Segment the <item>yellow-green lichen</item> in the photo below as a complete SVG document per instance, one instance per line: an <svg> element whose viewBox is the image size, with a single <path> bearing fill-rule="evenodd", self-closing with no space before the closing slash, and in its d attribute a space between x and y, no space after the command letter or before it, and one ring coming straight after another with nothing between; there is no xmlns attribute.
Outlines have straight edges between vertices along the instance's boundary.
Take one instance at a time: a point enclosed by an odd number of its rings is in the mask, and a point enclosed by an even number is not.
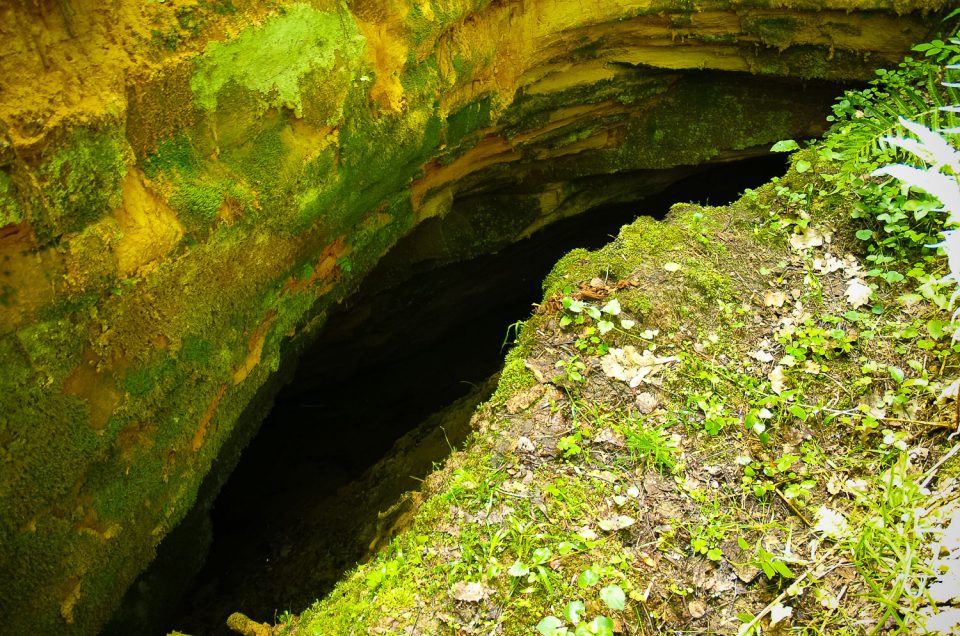
<svg viewBox="0 0 960 636"><path fill-rule="evenodd" d="M300 117L304 108L300 84L302 76L318 69L330 72L338 63L348 63L363 53L364 39L351 15L345 12L321 12L306 4L295 4L287 7L283 16L272 18L259 28L245 31L231 41L210 43L199 61L191 82L197 104L206 111L218 107L218 94L230 81L259 94L271 105L290 108Z"/></svg>

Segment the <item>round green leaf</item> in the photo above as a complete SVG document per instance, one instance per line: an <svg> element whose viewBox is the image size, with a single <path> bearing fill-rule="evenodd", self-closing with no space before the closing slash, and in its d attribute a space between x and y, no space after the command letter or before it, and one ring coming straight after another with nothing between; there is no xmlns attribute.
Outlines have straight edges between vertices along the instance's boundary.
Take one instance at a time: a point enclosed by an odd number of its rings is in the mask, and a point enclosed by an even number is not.
<svg viewBox="0 0 960 636"><path fill-rule="evenodd" d="M621 307L618 299L613 298L600 309L604 312L613 315L618 315L621 311Z"/></svg>
<svg viewBox="0 0 960 636"><path fill-rule="evenodd" d="M549 548L543 547L541 548L537 548L533 553L533 558L534 562L538 564L542 564L548 561L552 556L552 552Z"/></svg>
<svg viewBox="0 0 960 636"><path fill-rule="evenodd" d="M513 577L521 577L525 576L529 574L530 568L519 560L516 560L512 566L508 569L508 574Z"/></svg>
<svg viewBox="0 0 960 636"><path fill-rule="evenodd" d="M579 587L592 587L599 583L600 579L600 575L596 571L591 568L586 570L580 574L577 580Z"/></svg>
<svg viewBox="0 0 960 636"><path fill-rule="evenodd" d="M773 152L789 152L800 149L800 147L797 142L791 139L792 140L782 140L777 142L769 149Z"/></svg>
<svg viewBox="0 0 960 636"><path fill-rule="evenodd" d="M621 611L625 608L625 594L621 587L617 585L611 585L601 589L600 593L600 597L610 610Z"/></svg>
<svg viewBox="0 0 960 636"><path fill-rule="evenodd" d="M599 636L614 636L614 623L610 618L603 616L596 616L590 624L590 632Z"/></svg>
<svg viewBox="0 0 960 636"><path fill-rule="evenodd" d="M581 601L573 601L568 603L564 611L564 616L568 621L574 625L577 625L580 621L580 617L586 610L584 603Z"/></svg>
<svg viewBox="0 0 960 636"><path fill-rule="evenodd" d="M574 543L567 541L562 541L558 546L558 551L562 557L576 549L576 545Z"/></svg>
<svg viewBox="0 0 960 636"><path fill-rule="evenodd" d="M558 618L554 616L547 616L537 624L536 629L544 636L553 636L560 629L564 627L564 623Z"/></svg>

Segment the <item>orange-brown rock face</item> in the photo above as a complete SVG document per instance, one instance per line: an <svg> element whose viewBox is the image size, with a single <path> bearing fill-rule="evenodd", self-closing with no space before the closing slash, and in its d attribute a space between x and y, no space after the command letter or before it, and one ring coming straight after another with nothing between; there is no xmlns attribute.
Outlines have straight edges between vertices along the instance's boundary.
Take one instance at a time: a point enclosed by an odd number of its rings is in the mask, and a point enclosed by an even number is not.
<svg viewBox="0 0 960 636"><path fill-rule="evenodd" d="M325 308L343 298L395 241L424 219L446 215L456 199L471 194L463 234L442 249L451 259L517 239L548 222L622 195L624 189L597 187L629 174L639 190L657 187L638 174L732 157L781 139L818 133L837 82L869 78L874 67L892 63L935 24L936 2L826 1L813 11L809 3L671 2L604 0L413 0L316 2L20 0L0 6L0 500L0 614L8 633L91 633L97 631L164 535L182 518L216 457L228 468L269 400L273 371L323 324ZM477 194L517 187L516 205L509 215Z"/></svg>

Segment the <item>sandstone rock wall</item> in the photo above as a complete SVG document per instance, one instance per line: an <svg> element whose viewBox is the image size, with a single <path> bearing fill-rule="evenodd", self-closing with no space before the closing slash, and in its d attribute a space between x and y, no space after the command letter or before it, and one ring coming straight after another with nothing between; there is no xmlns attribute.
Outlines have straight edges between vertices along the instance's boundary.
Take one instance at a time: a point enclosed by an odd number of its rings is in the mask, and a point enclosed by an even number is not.
<svg viewBox="0 0 960 636"><path fill-rule="evenodd" d="M555 218L625 194L610 186L612 175L630 174L642 190L645 171L723 159L782 138L816 134L838 82L870 78L874 67L891 64L937 24L933 12L946 3L881 1L771 2L572 0L356 0L348 3L223 0L17 0L0 6L0 573L0 620L7 633L91 633L98 630L165 534L184 516L215 459L228 466L224 441L248 438L269 401L272 374L323 322L326 308L342 299L400 236L464 199L462 234L441 248L425 244L425 258L473 253L521 237Z"/></svg>

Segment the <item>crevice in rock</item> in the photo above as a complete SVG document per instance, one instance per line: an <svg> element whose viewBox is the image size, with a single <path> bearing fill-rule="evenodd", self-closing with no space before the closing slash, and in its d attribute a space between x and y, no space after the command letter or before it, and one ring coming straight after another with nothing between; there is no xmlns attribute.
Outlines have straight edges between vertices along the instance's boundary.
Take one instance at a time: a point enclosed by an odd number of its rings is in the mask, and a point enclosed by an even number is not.
<svg viewBox="0 0 960 636"><path fill-rule="evenodd" d="M426 256L417 246L444 229L444 220L424 225L400 243L367 278L361 289L331 316L317 342L301 356L295 373L214 502L210 515L198 508L164 541L152 566L134 584L106 633L164 634L175 628L191 634L228 634L224 619L235 610L258 620L271 621L286 609L296 613L330 590L342 574L384 542L405 511L402 493L411 489L469 433L469 416L494 388L507 326L526 317L541 295L540 282L560 256L575 247L596 248L608 242L624 224L641 214L662 218L673 203L689 200L718 205L784 171L781 156L765 156L735 162L689 169L692 173L653 197L603 206L561 221L494 253L452 263L441 255ZM200 571L187 583L189 570Z"/></svg>

